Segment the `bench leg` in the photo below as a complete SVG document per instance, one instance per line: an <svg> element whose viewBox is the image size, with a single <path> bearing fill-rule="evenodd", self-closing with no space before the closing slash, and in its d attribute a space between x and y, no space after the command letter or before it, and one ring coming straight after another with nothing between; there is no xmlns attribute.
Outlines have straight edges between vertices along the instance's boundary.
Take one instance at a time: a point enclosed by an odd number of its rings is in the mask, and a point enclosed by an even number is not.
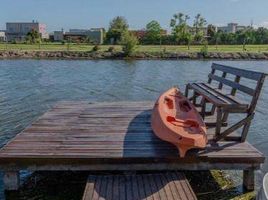
<svg viewBox="0 0 268 200"><path fill-rule="evenodd" d="M4 186L5 190L18 190L19 188L20 180L19 175L19 171L6 171L4 172L3 183L4 181Z"/></svg>
<svg viewBox="0 0 268 200"><path fill-rule="evenodd" d="M211 115L214 115L216 110L216 106L214 105L213 104L210 112L211 112Z"/></svg>
<svg viewBox="0 0 268 200"><path fill-rule="evenodd" d="M252 169L248 170L244 170L243 173L243 184L245 188L249 191L253 191L254 189L254 170Z"/></svg>
<svg viewBox="0 0 268 200"><path fill-rule="evenodd" d="M230 113L226 112L223 114L222 122L227 122L227 121L229 114Z"/></svg>
<svg viewBox="0 0 268 200"><path fill-rule="evenodd" d="M189 93L189 87L187 83L185 90L185 95L184 93L185 97L188 97Z"/></svg>
<svg viewBox="0 0 268 200"><path fill-rule="evenodd" d="M204 98L202 98L201 104L202 110L201 111L201 115L204 121L206 114L206 99Z"/></svg>
<svg viewBox="0 0 268 200"><path fill-rule="evenodd" d="M222 132L222 133L219 134L221 135L216 135L216 141L218 141L224 138L232 133L239 128L243 126L246 126L246 122L247 123L251 120L253 119L253 115L250 115L243 119L238 122ZM235 136L234 138L235 140L239 139L241 142L241 138L243 137L237 137ZM234 137L229 137L229 141L232 138Z"/></svg>
<svg viewBox="0 0 268 200"><path fill-rule="evenodd" d="M223 112L221 107L218 107L217 110L217 116L216 127L215 132L216 136L220 135L221 131L222 121L222 116Z"/></svg>
<svg viewBox="0 0 268 200"><path fill-rule="evenodd" d="M252 121L248 121L244 126L242 131L241 142L245 142L249 129L251 122Z"/></svg>
<svg viewBox="0 0 268 200"><path fill-rule="evenodd" d="M196 92L193 92L193 105L197 106L196 105L196 102L197 96Z"/></svg>

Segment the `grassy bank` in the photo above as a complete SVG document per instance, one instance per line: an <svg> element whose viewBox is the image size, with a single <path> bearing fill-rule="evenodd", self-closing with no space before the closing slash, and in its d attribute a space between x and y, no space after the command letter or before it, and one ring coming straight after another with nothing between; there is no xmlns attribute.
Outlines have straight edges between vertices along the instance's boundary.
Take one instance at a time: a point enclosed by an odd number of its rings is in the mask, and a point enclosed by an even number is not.
<svg viewBox="0 0 268 200"><path fill-rule="evenodd" d="M0 43L0 50L10 50L33 51L87 51L91 51L94 45L82 44L72 44L50 43L44 43L40 45L36 44L10 44ZM181 46L167 45L138 45L136 51L139 52L164 52L162 51L169 52L200 52L202 45L196 45L190 46L189 50L187 46L179 45ZM208 52L223 52L230 53L239 52L243 52L243 45L208 45ZM268 52L268 45L246 45L246 52L259 53ZM100 45L100 51L107 51L110 47L114 47L115 51L121 51L122 47L119 45Z"/></svg>

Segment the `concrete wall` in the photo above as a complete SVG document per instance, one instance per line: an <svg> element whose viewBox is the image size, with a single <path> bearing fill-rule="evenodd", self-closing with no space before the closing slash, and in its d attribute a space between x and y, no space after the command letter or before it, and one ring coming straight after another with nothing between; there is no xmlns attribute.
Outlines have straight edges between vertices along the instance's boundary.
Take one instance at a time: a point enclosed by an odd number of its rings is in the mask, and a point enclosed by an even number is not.
<svg viewBox="0 0 268 200"><path fill-rule="evenodd" d="M6 40L6 35L4 31L0 31L0 42L5 42Z"/></svg>

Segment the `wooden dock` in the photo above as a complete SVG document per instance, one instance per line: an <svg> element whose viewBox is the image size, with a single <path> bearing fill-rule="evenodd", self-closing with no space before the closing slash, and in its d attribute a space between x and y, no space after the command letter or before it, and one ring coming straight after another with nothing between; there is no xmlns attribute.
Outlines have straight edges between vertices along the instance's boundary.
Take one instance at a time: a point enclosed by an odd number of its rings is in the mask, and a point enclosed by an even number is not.
<svg viewBox="0 0 268 200"><path fill-rule="evenodd" d="M113 200L137 200L141 199L156 200L198 200L188 181L183 173L165 172L167 173L151 174L123 175L108 175L100 176L90 175L87 182L82 200L102 199Z"/></svg>
<svg viewBox="0 0 268 200"><path fill-rule="evenodd" d="M179 158L177 149L170 144L160 140L153 133L151 129L150 122L151 110L153 106L153 102L130 102L96 103L92 104L87 102L60 102L42 116L34 123L19 134L0 150L0 168L6 172L4 178L6 189L16 189L19 183L18 176L18 170L25 170L35 171L48 170L156 170L199 170L222 169L244 170L244 183L247 188L252 189L254 185L254 170L259 169L265 158L260 152L247 142L242 143L234 141L223 141L216 143L210 141L206 149L198 151L194 150L189 151L185 158ZM212 138L214 131L209 128L208 137Z"/></svg>

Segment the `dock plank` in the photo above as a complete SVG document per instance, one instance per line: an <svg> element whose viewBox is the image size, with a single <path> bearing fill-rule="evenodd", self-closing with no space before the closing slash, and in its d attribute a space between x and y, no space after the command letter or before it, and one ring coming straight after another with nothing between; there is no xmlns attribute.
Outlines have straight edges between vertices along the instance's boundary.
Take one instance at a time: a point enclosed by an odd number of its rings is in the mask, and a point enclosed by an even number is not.
<svg viewBox="0 0 268 200"><path fill-rule="evenodd" d="M206 162L208 169L215 167L218 168L219 164L224 163L229 164L229 169L234 169L241 166L258 168L264 161L264 156L255 148L247 142L242 143L231 141L223 141L215 143L210 139L206 148L202 150L190 150L184 159L179 157L177 149L172 145L157 138L152 131L150 123L150 118L153 106L153 102L118 102L104 103L70 102L62 102L57 104L31 125L0 149L0 168L7 168L11 165L21 169L28 168L33 165L36 170L39 167L53 169L66 169L61 165L73 164L68 166L68 170L73 167L78 170L81 162L90 169L95 164L103 164L103 166L108 166L114 164L118 165L118 169L123 168L128 164L138 164L140 169L158 169L156 163L160 163L173 168L175 163L177 168L185 169L184 163L193 165L188 169L197 169L200 164L204 170ZM214 133L214 129L208 129L208 138L211 139Z"/></svg>
<svg viewBox="0 0 268 200"><path fill-rule="evenodd" d="M170 172L168 173L157 174L153 174L121 175L89 175L89 177L84 191L83 200L90 200L95 199L94 196L99 197L99 199L110 200L126 199L131 200L149 199L158 200L195 200L197 199L188 181L182 172ZM98 185L97 180L102 179L101 187L94 187L94 185ZM105 191L106 185L110 187L109 191L114 191L111 193ZM120 180L120 190L118 190L118 181L116 180ZM159 180L156 183L155 180Z"/></svg>

